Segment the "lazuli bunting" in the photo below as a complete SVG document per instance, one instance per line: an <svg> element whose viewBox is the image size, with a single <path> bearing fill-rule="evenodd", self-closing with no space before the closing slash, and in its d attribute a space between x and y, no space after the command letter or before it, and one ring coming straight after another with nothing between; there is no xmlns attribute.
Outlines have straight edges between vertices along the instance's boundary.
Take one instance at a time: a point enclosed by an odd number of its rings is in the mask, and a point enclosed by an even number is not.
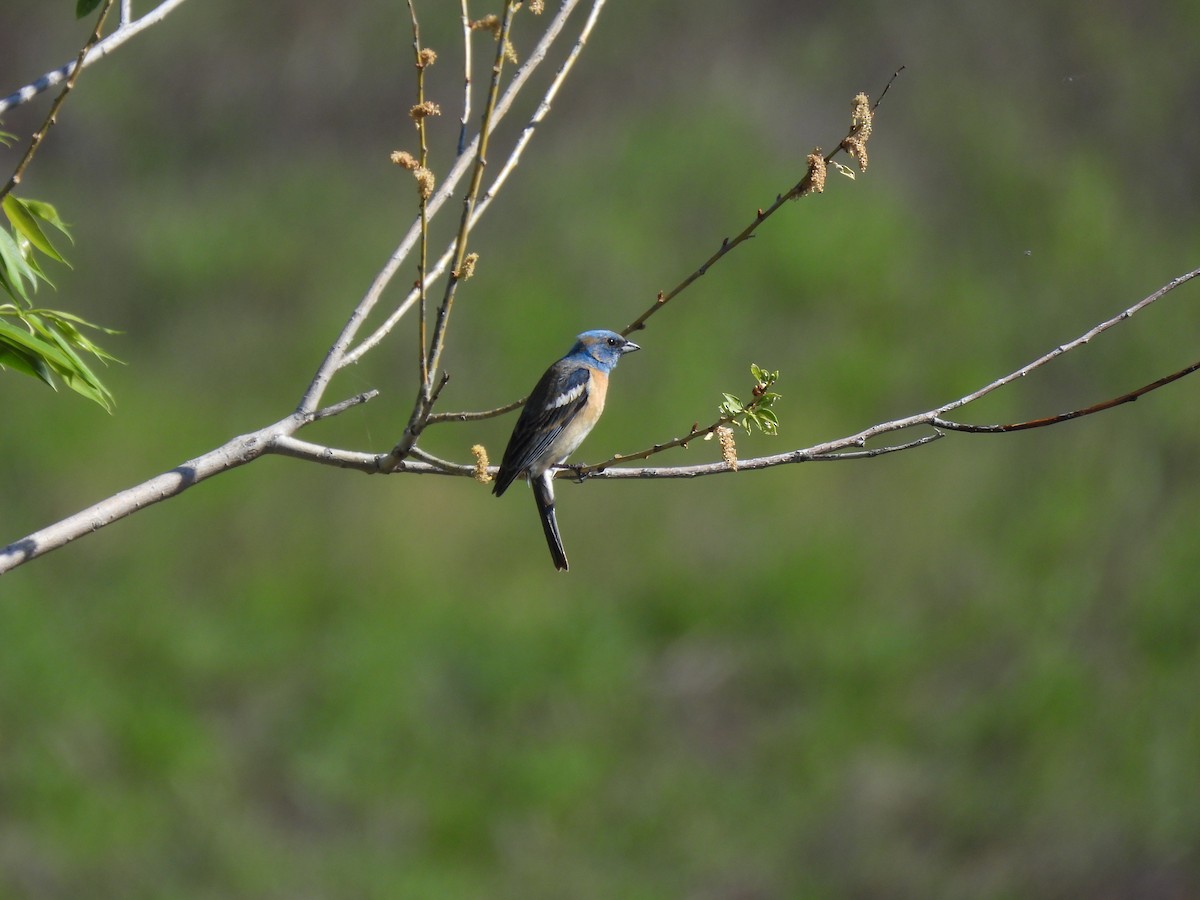
<svg viewBox="0 0 1200 900"><path fill-rule="evenodd" d="M492 492L500 497L516 478L525 476L531 485L553 561L558 570L568 571L569 565L556 523L552 469L565 461L591 431L603 411L610 373L623 354L641 349L638 345L611 331L593 330L580 334L570 351L546 371L529 396L511 435Z"/></svg>

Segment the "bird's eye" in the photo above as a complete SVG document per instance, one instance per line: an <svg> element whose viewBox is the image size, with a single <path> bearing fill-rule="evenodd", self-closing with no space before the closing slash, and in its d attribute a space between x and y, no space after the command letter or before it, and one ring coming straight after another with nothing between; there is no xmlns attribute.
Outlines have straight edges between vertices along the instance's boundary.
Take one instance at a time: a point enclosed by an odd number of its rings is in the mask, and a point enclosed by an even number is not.
<svg viewBox="0 0 1200 900"><path fill-rule="evenodd" d="M618 346L619 342L617 338L608 338L607 341L608 345L614 347Z"/></svg>

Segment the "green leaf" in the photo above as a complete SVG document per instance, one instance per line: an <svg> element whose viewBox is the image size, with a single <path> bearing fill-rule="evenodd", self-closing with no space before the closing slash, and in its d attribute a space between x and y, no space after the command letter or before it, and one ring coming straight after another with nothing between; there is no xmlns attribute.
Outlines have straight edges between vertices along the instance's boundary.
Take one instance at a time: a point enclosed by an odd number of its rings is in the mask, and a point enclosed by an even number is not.
<svg viewBox="0 0 1200 900"><path fill-rule="evenodd" d="M94 325L76 316L61 311L38 309L30 312L40 315L52 323L61 331L72 346L92 355L104 362L120 362L122 361L97 345L78 329L73 322L77 322L91 328L111 334L119 333L113 330Z"/></svg>
<svg viewBox="0 0 1200 900"><path fill-rule="evenodd" d="M75 13L78 20L89 15L99 7L101 0L77 0Z"/></svg>
<svg viewBox="0 0 1200 900"><path fill-rule="evenodd" d="M22 200L29 212L37 218L53 226L73 243L68 226L62 220L55 206L46 202L34 200Z"/></svg>
<svg viewBox="0 0 1200 900"><path fill-rule="evenodd" d="M0 368L8 367L41 380L53 389L58 390L53 378L52 372L43 360L36 355L18 348L0 343Z"/></svg>
<svg viewBox="0 0 1200 900"><path fill-rule="evenodd" d="M4 211L15 230L29 240L32 245L46 255L66 265L66 260L61 256L45 235L38 223L38 217L31 212L27 203L11 194L4 198L3 205Z"/></svg>
<svg viewBox="0 0 1200 900"><path fill-rule="evenodd" d="M47 364L56 369L60 367L64 369L70 368L70 360L53 344L23 329L13 326L3 318L0 318L0 342L32 352L44 360Z"/></svg>
<svg viewBox="0 0 1200 900"><path fill-rule="evenodd" d="M111 392L101 384L93 384L73 374L63 375L64 381L68 387L86 398L95 402L108 412L112 413L114 409L114 402Z"/></svg>
<svg viewBox="0 0 1200 900"><path fill-rule="evenodd" d="M112 335L123 334L120 330L106 327L89 321L75 314L60 310L40 309L36 311L49 318L62 323L71 323Z"/></svg>
<svg viewBox="0 0 1200 900"><path fill-rule="evenodd" d="M39 332L53 341L67 358L68 364L64 368L55 367L56 372L61 376L68 387L96 401L108 411L112 411L112 395L77 353L72 345L55 326L46 322L40 316L28 315L27 319Z"/></svg>
<svg viewBox="0 0 1200 900"><path fill-rule="evenodd" d="M29 297L26 291L25 282L28 281L36 290L37 278L36 270L31 267L14 238L4 229L0 228L0 284L14 300L29 302Z"/></svg>

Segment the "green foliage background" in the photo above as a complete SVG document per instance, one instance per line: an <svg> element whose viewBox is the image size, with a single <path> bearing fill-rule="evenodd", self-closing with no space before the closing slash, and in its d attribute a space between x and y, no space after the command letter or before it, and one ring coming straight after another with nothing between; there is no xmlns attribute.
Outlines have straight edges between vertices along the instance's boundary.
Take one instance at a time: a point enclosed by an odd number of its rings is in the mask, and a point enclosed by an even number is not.
<svg viewBox="0 0 1200 900"><path fill-rule="evenodd" d="M495 499L468 480L366 477L275 458L232 472L11 573L0 587L0 894L30 897L1184 897L1200 893L1200 606L1196 591L1197 384L1188 379L1131 406L1045 431L998 437L952 436L920 451L865 462L802 466L681 483L564 483L558 504L573 571L553 572L528 498ZM622 326L798 178L808 149L841 138L855 91L877 92L900 63L908 67L879 112L869 174L793 205L655 319L615 378L608 411L580 459L637 449L712 417L723 391L748 393L748 363L781 369L781 437L742 438L742 455L800 447L957 397L1072 337L1198 263L1200 6L1186 2L968 5L615 1L514 181L477 234L478 274L458 294L444 408L488 407L520 395L581 329ZM11 540L286 413L413 212L415 191L387 154L412 145L410 40L402 4L255 3L204 0L86 72L22 189L57 205L77 240L53 304L124 331L105 345L129 364L105 371L116 414L17 376L0 377L0 521ZM981 421L1049 414L1126 391L1196 359L1196 288L1187 287L1147 314L968 413ZM305 434L336 445L383 451L396 439L413 395L412 325L337 382L329 400L377 386L382 398ZM9 2L0 14L0 89L12 89L73 55L86 30L66 3ZM438 4L420 3L426 40L442 53L429 90L446 112L432 140L439 172L453 145L460 76L455 21ZM498 458L512 420L432 433L429 449L460 458L479 440ZM5 129L26 135L44 116L46 98L6 117ZM709 443L662 462L715 459ZM519 51L538 22L521 17Z"/></svg>

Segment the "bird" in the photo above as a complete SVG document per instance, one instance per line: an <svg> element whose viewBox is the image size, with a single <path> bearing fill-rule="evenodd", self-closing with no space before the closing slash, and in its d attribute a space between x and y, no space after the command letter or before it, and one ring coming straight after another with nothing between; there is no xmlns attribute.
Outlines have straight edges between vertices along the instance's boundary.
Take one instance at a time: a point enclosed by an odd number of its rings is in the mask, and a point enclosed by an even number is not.
<svg viewBox="0 0 1200 900"><path fill-rule="evenodd" d="M610 373L624 354L642 349L637 344L612 331L599 329L581 332L568 353L548 368L529 395L508 442L493 487L493 494L499 498L518 477L526 477L532 488L552 559L557 570L568 571L569 565L556 520L552 468L563 463L578 447L595 425L604 409Z"/></svg>

